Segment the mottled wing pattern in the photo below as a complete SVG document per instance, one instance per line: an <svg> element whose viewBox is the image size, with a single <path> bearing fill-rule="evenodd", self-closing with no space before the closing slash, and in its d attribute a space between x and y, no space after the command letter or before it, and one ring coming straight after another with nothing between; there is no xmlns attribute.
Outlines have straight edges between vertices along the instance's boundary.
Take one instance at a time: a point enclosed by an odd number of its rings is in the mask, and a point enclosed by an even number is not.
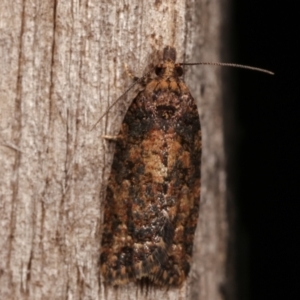
<svg viewBox="0 0 300 300"><path fill-rule="evenodd" d="M180 286L187 276L190 268L195 229L197 224L200 198L200 178L201 134L199 116L196 104L184 82L180 79L176 72L178 67L172 59L166 59L164 54L165 61L157 78L150 81L144 91L140 92L129 107L118 136L111 172L109 179L104 209L104 218L101 257L101 271L106 282L117 285L146 278L155 284L162 286Z"/></svg>

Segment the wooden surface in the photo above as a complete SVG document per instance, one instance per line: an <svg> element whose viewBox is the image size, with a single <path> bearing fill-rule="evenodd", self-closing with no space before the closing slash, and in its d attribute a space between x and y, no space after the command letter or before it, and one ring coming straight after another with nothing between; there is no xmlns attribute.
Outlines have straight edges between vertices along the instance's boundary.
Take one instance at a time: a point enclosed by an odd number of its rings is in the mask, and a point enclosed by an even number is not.
<svg viewBox="0 0 300 300"><path fill-rule="evenodd" d="M1 175L0 180L0 299L190 299L213 300L224 299L223 291L229 287L226 278L228 271L228 229L226 195L226 181L220 75L220 68L196 66L188 68L185 78L198 105L201 120L203 137L202 176L202 189L200 213L194 248L193 266L188 281L181 289L141 291L134 283L118 289L104 287L100 278L97 263L99 256L101 229L101 203L112 158L113 145L100 136L116 134L135 90L130 91L101 121L94 130L90 130L99 117L106 112L108 106L124 92L131 81L125 70L124 63L137 76L142 76L151 63L158 61L162 48L168 44L177 48L179 62L220 61L221 39L224 1L216 0L176 0L84 1L22 0L14 1L2 0L0 6L0 156Z"/></svg>

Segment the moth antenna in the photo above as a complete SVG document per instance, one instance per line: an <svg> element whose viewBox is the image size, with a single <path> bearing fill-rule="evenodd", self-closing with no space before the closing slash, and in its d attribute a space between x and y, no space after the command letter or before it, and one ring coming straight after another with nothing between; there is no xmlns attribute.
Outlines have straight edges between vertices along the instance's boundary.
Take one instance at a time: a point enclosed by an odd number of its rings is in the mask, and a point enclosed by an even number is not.
<svg viewBox="0 0 300 300"><path fill-rule="evenodd" d="M123 94L119 97L110 105L106 111L98 120L93 126L91 130L92 131L102 119L109 111L123 96L132 88L138 83L142 80L140 79L137 80L131 84Z"/></svg>
<svg viewBox="0 0 300 300"><path fill-rule="evenodd" d="M149 77L153 70L151 69L147 74L139 78L130 85L121 96L116 99L108 108L106 111L98 120L94 125L91 130L92 131L96 126L108 112L119 100L137 84L142 82L145 78Z"/></svg>
<svg viewBox="0 0 300 300"><path fill-rule="evenodd" d="M211 65L218 66L233 67L238 68L251 70L260 72L269 74L270 75L274 75L274 72L270 71L266 69L259 68L246 65L237 64L231 63L211 62L201 62L197 63L180 63L180 65Z"/></svg>

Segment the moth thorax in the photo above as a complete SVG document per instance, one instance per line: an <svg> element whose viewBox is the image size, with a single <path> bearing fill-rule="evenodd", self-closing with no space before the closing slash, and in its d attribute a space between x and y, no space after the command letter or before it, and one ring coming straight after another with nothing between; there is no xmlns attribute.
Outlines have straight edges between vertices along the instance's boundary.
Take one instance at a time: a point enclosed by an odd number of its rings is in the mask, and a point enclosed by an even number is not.
<svg viewBox="0 0 300 300"><path fill-rule="evenodd" d="M175 68L175 64L171 61L166 61L168 62L164 62L163 67L163 71L161 75L162 78L167 79L171 77L177 77L177 74Z"/></svg>

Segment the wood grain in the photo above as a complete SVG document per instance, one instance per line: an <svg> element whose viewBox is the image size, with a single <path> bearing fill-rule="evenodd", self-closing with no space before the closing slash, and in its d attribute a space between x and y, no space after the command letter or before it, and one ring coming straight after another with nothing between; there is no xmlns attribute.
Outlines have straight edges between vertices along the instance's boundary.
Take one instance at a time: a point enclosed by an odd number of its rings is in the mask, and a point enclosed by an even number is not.
<svg viewBox="0 0 300 300"><path fill-rule="evenodd" d="M0 188L0 299L185 299L218 300L224 296L220 291L226 284L228 225L226 209L226 178L221 97L220 70L213 67L192 67L187 71L185 80L198 106L203 132L202 187L200 219L197 229L192 270L186 285L180 289L140 291L134 284L117 289L104 288L99 277L98 261L101 236L102 200L112 159L112 146L101 136L117 134L128 104L137 91L133 90L109 111L94 130L90 130L109 105L123 93L131 81L125 70L124 63L136 76L141 76L150 64L157 60L164 46L171 45L178 50L178 61L219 61L222 29L224 1L184 0L149 1L137 0L115 2L92 0L55 1L51 0L13 1L3 0L0 6L0 163L1 167Z"/></svg>

